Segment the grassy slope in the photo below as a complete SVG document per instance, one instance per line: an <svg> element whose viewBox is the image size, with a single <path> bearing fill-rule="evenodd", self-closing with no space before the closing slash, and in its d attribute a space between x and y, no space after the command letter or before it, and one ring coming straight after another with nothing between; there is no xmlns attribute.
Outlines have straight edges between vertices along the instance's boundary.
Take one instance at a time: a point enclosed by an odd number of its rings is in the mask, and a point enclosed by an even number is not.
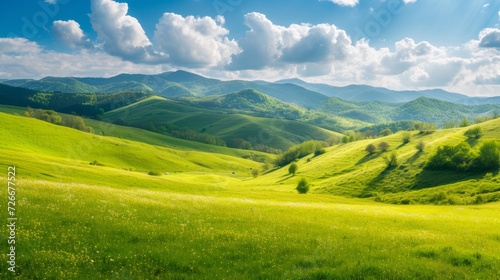
<svg viewBox="0 0 500 280"><path fill-rule="evenodd" d="M419 135L417 131L412 133L411 142L405 145L402 144L402 133L374 140L366 140L330 147L326 154L313 158L307 163L307 157L302 159L298 162L299 172L296 177L292 177L287 173L288 166L269 173L249 183L267 189L278 188L284 191L293 192L299 178L304 177L309 179L313 184L313 191L317 193L327 193L345 196L360 197L372 197L386 202L399 203L405 200L415 203L427 203L462 204L473 203L479 195L485 201L500 200L500 176L496 174L489 178L485 173L477 174L446 171L436 171L422 170L425 163L438 147L447 144L454 144L468 140L463 135L468 128L441 130L429 135ZM387 170L384 159L389 153L377 153L371 156L365 152L365 147L371 143L376 145L383 141L389 142L392 150L397 152L400 165L394 169ZM485 134L479 143L486 139L500 139L500 118L480 124ZM424 152L420 153L416 150L415 145L422 140L427 146ZM469 141L473 146L477 147L479 141Z"/></svg>
<svg viewBox="0 0 500 280"><path fill-rule="evenodd" d="M260 167L258 163L243 159L220 154L192 151L184 151L149 145L143 143L85 133L69 128L54 125L38 120L12 116L1 113L0 118L2 125L0 147L7 154L17 153L21 159L25 154L28 158L35 156L48 161L52 159L60 159L69 160L71 165L81 167L89 167L89 162L96 160L105 166L114 168L127 169L131 168L138 171L144 172L152 170L164 172L182 171L187 172L198 172L207 171L218 172L247 171L250 167L255 168ZM103 168L98 165L93 168Z"/></svg>
<svg viewBox="0 0 500 280"><path fill-rule="evenodd" d="M252 154L265 159L268 162L273 162L275 155L255 151L243 150L211 145L197 142L189 141L160 134L137 128L117 125L92 119L84 119L85 123L93 128L95 132L95 134L109 136L140 142L152 145L165 147L180 150L208 152L238 157L247 157ZM12 114L23 115L26 108L14 106L0 105L0 112ZM64 116L66 114L59 114Z"/></svg>
<svg viewBox="0 0 500 280"><path fill-rule="evenodd" d="M400 206L378 204L368 201L317 194L299 195L275 188L271 190L255 189L261 179L249 180L248 174L238 178L226 173L226 163L245 164L241 172L254 162L207 153L203 158L210 163L213 172L199 172L191 156L170 163L191 171L158 177L120 169L123 160L137 169L159 163L154 157L172 155L178 152L129 141L87 134L35 120L0 114L1 133L0 167L5 171L7 165L17 165L17 206L19 219L17 257L18 275L26 279L149 279L153 278L166 279L383 279L462 278L495 279L500 265L500 221L498 217L499 203L472 207ZM111 167L90 166L87 161L95 156L103 156ZM1 279L11 276L5 268L0 273ZM0 200L5 204L7 197L4 188ZM0 261L6 263L6 254L1 254ZM0 181L5 182L6 178L0 174ZM1 234L8 235L5 226Z"/></svg>
<svg viewBox="0 0 500 280"><path fill-rule="evenodd" d="M330 136L339 134L334 132L298 122L285 120L254 117L237 114L230 114L219 111L196 108L187 106L168 100L163 99L159 97L151 97L128 106L106 113L105 117L112 120L121 119L134 126L144 125L150 122L155 123L164 123L168 122L181 127L189 128L195 131L200 131L205 128L208 134L218 136L229 142L234 138L252 139L259 143L274 147L285 148L303 141L313 139L322 140L326 139Z"/></svg>

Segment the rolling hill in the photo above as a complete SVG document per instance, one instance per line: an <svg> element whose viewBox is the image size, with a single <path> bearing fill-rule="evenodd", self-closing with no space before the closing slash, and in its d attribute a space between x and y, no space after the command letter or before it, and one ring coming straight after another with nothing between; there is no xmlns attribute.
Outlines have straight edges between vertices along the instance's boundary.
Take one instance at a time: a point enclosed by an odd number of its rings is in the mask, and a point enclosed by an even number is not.
<svg viewBox="0 0 500 280"><path fill-rule="evenodd" d="M367 198L390 203L404 203L463 204L472 204L478 201L500 201L500 180L497 172L492 173L484 172L464 172L441 170L429 170L424 168L425 164L438 148L444 145L455 145L459 143L465 143L477 150L481 143L487 140L492 139L500 143L500 117L477 125L485 132L481 140L465 138L464 133L468 128L444 129L428 134L415 131L411 133L410 143L403 144L404 132L377 139L369 139L335 146L328 148L326 153L315 157L311 155L298 161L299 174L295 177L288 174L288 166L266 174L252 181L252 185L259 189L277 189L292 191L296 185L298 178L306 178L313 184L312 191L316 193L324 193L361 198ZM364 149L370 144L377 145L382 142L390 144L390 151L397 152L398 164L396 168L387 168L385 159L391 153L378 151L370 156ZM426 147L422 153L416 149L416 143L424 142Z"/></svg>
<svg viewBox="0 0 500 280"><path fill-rule="evenodd" d="M148 128L153 125L171 124L176 126L219 137L228 143L232 143L235 138L240 138L250 142L253 146L262 145L280 149L285 149L295 144L311 139L324 140L332 136L340 134L301 122L282 119L256 117L217 110L213 110L188 106L179 102L158 97L151 97L131 105L106 113L104 118L136 127Z"/></svg>

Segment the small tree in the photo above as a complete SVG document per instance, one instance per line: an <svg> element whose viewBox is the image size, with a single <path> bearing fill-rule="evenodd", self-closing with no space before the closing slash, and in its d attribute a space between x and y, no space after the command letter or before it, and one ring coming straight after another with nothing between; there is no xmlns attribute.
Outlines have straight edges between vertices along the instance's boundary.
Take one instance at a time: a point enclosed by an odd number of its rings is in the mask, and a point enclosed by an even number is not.
<svg viewBox="0 0 500 280"><path fill-rule="evenodd" d="M467 119L462 119L460 123L460 127L466 127L470 125L470 121Z"/></svg>
<svg viewBox="0 0 500 280"><path fill-rule="evenodd" d="M374 144L370 144L366 147L365 151L369 153L370 155L374 153L376 150L376 146Z"/></svg>
<svg viewBox="0 0 500 280"><path fill-rule="evenodd" d="M397 154L394 150L388 157L384 157L385 163L386 161L387 168L389 168L396 167L398 164Z"/></svg>
<svg viewBox="0 0 500 280"><path fill-rule="evenodd" d="M483 143L479 150L479 155L476 160L476 167L481 170L498 170L500 167L500 156L499 147L495 140L491 140Z"/></svg>
<svg viewBox="0 0 500 280"><path fill-rule="evenodd" d="M304 178L301 178L296 188L299 194L306 194L309 190L309 185L308 181Z"/></svg>
<svg viewBox="0 0 500 280"><path fill-rule="evenodd" d="M479 139L483 134L481 127L477 126L474 127L469 129L463 134L469 138L474 138Z"/></svg>
<svg viewBox="0 0 500 280"><path fill-rule="evenodd" d="M389 128L385 128L387 129L382 130L380 134L382 136L388 136L393 134L393 133Z"/></svg>
<svg viewBox="0 0 500 280"><path fill-rule="evenodd" d="M378 146L382 152L386 152L389 148L390 147L388 143L386 142L382 142L378 144Z"/></svg>
<svg viewBox="0 0 500 280"><path fill-rule="evenodd" d="M403 135L402 139L402 143L405 144L409 143L411 138L411 134L409 132L405 132Z"/></svg>
<svg viewBox="0 0 500 280"><path fill-rule="evenodd" d="M257 178L259 175L259 170L257 169L252 169L252 174L254 178Z"/></svg>
<svg viewBox="0 0 500 280"><path fill-rule="evenodd" d="M291 173L294 177L295 175L298 171L298 165L296 163L292 163L289 168L288 171L290 175Z"/></svg>
<svg viewBox="0 0 500 280"><path fill-rule="evenodd" d="M419 152L423 152L425 148L425 143L424 141L420 141L416 146L416 147Z"/></svg>

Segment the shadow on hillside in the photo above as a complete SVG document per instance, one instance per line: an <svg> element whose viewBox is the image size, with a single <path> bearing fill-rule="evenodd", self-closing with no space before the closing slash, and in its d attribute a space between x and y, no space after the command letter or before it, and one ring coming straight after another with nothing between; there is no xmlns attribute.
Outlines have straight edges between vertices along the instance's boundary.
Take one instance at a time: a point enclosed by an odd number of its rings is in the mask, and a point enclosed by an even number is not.
<svg viewBox="0 0 500 280"><path fill-rule="evenodd" d="M287 174L280 177L284 178L276 182L282 182L287 180L295 176L296 175L289 174Z"/></svg>
<svg viewBox="0 0 500 280"><path fill-rule="evenodd" d="M481 179L485 177L486 172L477 173L467 172L459 172L448 170L431 170L423 169L416 177L415 183L416 183L412 189L417 190L445 185L455 183L472 179Z"/></svg>
<svg viewBox="0 0 500 280"><path fill-rule="evenodd" d="M395 167L390 167L386 168L375 178L371 180L363 190L361 194L361 197L367 197L375 190L379 187L378 184L386 178L391 172L391 171L395 169Z"/></svg>
<svg viewBox="0 0 500 280"><path fill-rule="evenodd" d="M378 153L374 153L372 154L368 154L366 155L358 161L355 165L360 165L377 158L380 154Z"/></svg>
<svg viewBox="0 0 500 280"><path fill-rule="evenodd" d="M417 151L414 155L407 160L406 161L405 163L409 165L411 165L415 163L415 161L417 161L424 153L425 152Z"/></svg>

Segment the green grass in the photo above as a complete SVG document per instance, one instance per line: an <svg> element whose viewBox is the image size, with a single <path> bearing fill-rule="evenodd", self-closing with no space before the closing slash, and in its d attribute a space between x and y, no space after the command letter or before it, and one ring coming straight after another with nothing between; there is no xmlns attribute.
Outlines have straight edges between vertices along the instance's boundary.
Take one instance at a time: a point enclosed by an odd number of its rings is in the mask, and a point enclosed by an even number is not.
<svg viewBox="0 0 500 280"><path fill-rule="evenodd" d="M123 107L105 114L105 118L114 121L120 119L124 121L129 125L137 127L151 123L156 124L171 123L177 126L190 129L198 132L203 131L211 135L217 136L229 143L235 138L251 139L254 144L260 143L272 147L284 149L304 141L313 139L318 140L324 140L334 135L340 135L337 133L300 122L281 119L262 118L239 114L233 114L218 110L203 109L184 105L174 101L155 96L140 101L131 105Z"/></svg>
<svg viewBox="0 0 500 280"><path fill-rule="evenodd" d="M429 142L427 154L441 144L464 140L462 129L443 131L424 136L413 135L411 143L398 148L401 138L398 134L382 139L362 141L328 148L328 152L307 162L305 158L299 162L299 173L294 177L285 174L287 167L270 172L253 180L249 168L261 168L258 163L236 157L193 151L182 151L117 138L94 135L28 118L0 114L0 169L6 173L0 176L0 182L6 182L7 166L16 165L18 227L16 245L18 279L497 279L500 268L500 202L470 206L397 205L377 203L372 200L334 196L331 192L353 197L364 190L360 185L378 176L382 161L379 154L373 159L364 159L364 147L371 142L386 141L401 154L403 163L415 152L411 145L420 138ZM298 180L307 177L313 185L312 194L298 195L294 189ZM486 138L498 138L498 120L481 124ZM7 242L3 242L0 261L6 265L0 272L0 279L13 278L6 266ZM156 168L166 171L180 169L177 173L159 176L147 175ZM0 201L6 206L7 195L4 187L0 192ZM382 181L399 176L393 169ZM97 160L105 166L89 165L91 160ZM7 228L3 226L2 235L8 236ZM347 183L352 183L350 195Z"/></svg>
<svg viewBox="0 0 500 280"><path fill-rule="evenodd" d="M423 168L428 159L433 155L439 146L469 141L472 146L477 148L482 141L489 139L500 139L500 118L480 124L485 134L479 141L470 141L463 135L467 128L440 130L430 134L421 134L412 131L410 142L403 145L402 141L404 133L399 133L383 138L366 140L333 146L327 149L327 153L316 157L308 156L298 161L299 171L296 177L288 176L288 166L264 175L251 182L252 186L257 184L259 189L279 189L284 191L293 192L300 177L304 177L313 183L312 192L333 194L350 197L363 197L390 203L445 204L474 204L480 195L480 200L487 202L500 200L500 177L497 172L492 174L481 173L446 171L430 171ZM365 149L371 142L377 146L382 141L387 142L390 146L389 152L368 155ZM387 169L384 157L389 156L391 151L397 151L399 164L396 168ZM419 141L423 141L427 144L424 152L418 152L415 146Z"/></svg>

